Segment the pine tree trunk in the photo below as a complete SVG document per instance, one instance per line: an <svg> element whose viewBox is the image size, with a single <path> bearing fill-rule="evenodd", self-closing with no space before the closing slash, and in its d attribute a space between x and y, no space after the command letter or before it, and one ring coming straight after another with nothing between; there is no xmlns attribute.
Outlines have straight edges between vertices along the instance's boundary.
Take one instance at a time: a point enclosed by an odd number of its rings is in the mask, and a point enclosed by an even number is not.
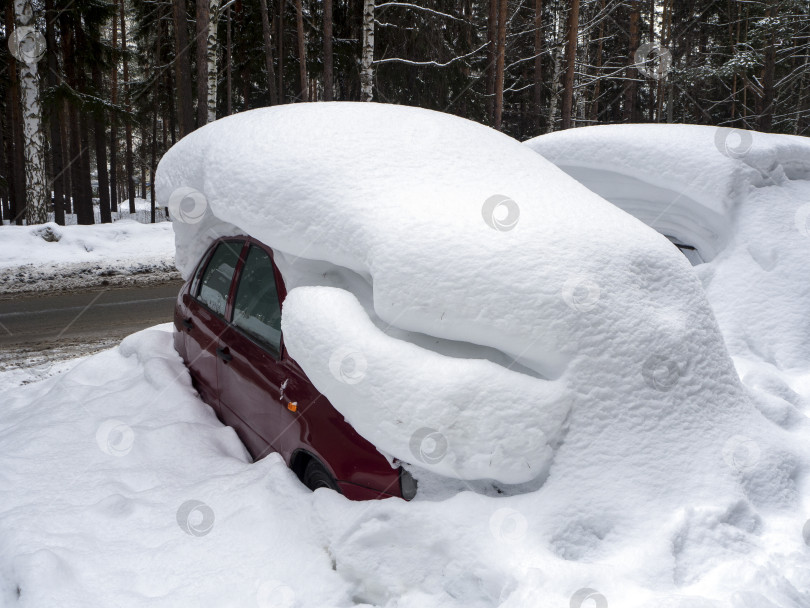
<svg viewBox="0 0 810 608"><path fill-rule="evenodd" d="M323 25L324 37L323 47L324 61L324 79L323 84L325 101L332 101L334 97L334 86L333 81L334 77L333 56L333 26L332 22L333 16L333 5L332 0L324 0L324 21Z"/></svg>
<svg viewBox="0 0 810 608"><path fill-rule="evenodd" d="M307 69L306 48L306 41L304 28L302 0L295 0L298 50L300 89L301 100L305 102L309 101Z"/></svg>
<svg viewBox="0 0 810 608"><path fill-rule="evenodd" d="M495 93L497 50L497 32L499 0L488 0L488 6L487 29L487 65L486 69L487 87L487 115L491 124L494 124L495 116Z"/></svg>
<svg viewBox="0 0 810 608"><path fill-rule="evenodd" d="M226 115L230 115L233 113L232 100L232 38L231 31L232 27L231 14L231 8L229 5L226 9Z"/></svg>
<svg viewBox="0 0 810 608"><path fill-rule="evenodd" d="M279 0L278 5L278 20L276 37L277 41L277 49L276 56L278 59L278 83L277 90L279 103L285 103L284 82L284 37L285 10L286 0L283 1Z"/></svg>
<svg viewBox="0 0 810 608"><path fill-rule="evenodd" d="M80 152L78 162L82 204L80 208L81 215L77 215L77 221L81 224L86 224L90 225L95 223L91 170L90 149L90 134L94 120L88 112L82 111L79 116ZM86 49L88 45L84 35L82 24L74 21L74 33L75 49ZM84 70L78 70L76 81L76 90L83 96L89 93Z"/></svg>
<svg viewBox="0 0 810 608"><path fill-rule="evenodd" d="M364 0L363 9L363 30L360 80L361 84L361 101L373 101L373 88L374 74L373 70L374 48L374 26L375 0Z"/></svg>
<svg viewBox="0 0 810 608"><path fill-rule="evenodd" d="M41 110L37 63L41 57L30 51L19 56L19 76L23 121L22 126L25 161L26 196L26 220L29 225L46 223L50 204L50 196L47 186L45 164L45 151L42 130L42 114ZM17 28L29 28L35 25L33 0L14 0L14 4Z"/></svg>
<svg viewBox="0 0 810 608"><path fill-rule="evenodd" d="M131 120L128 118L125 123L125 160L127 195L129 202L129 211L132 216L136 213L135 202L134 167L132 144L132 129ZM131 110L130 103L130 92L128 62L124 54L123 65L124 91L126 101L125 106L128 113ZM124 0L121 0L120 4L122 49L127 50L126 20Z"/></svg>
<svg viewBox="0 0 810 608"><path fill-rule="evenodd" d="M568 19L566 53L566 70L561 113L561 128L566 129L570 128L572 123L573 103L573 93L575 70L577 46L579 23L579 0L571 0L571 4Z"/></svg>
<svg viewBox="0 0 810 608"><path fill-rule="evenodd" d="M770 132L772 128L774 99L774 88L776 53L776 45L775 34L772 32L764 54L764 62L762 80L762 94L759 105L758 110L759 117L758 122L758 130L765 132ZM776 16L777 9L776 4L768 8L766 12L766 18L772 18Z"/></svg>
<svg viewBox="0 0 810 608"><path fill-rule="evenodd" d="M81 167L83 153L79 114L74 100L68 100L67 105L67 143L70 173L70 181L71 205L78 224L89 224L88 211L92 220L92 203L84 189ZM67 84L75 90L80 90L76 74L75 47L75 32L71 16L68 12L62 12L59 16L63 62Z"/></svg>
<svg viewBox="0 0 810 608"><path fill-rule="evenodd" d="M117 157L117 118L115 112L112 112L110 118L110 194L111 198L110 205L112 211L118 212L118 202ZM111 102L114 107L118 102L118 65L116 60L111 71ZM118 16L116 11L112 18L112 47L116 49L118 44L117 33Z"/></svg>
<svg viewBox="0 0 810 608"><path fill-rule="evenodd" d="M543 0L536 0L535 5L535 17L534 50L535 54L534 63L534 111L536 119L534 122L539 131L542 125L542 108L543 80L542 59L543 43L542 20Z"/></svg>
<svg viewBox="0 0 810 608"><path fill-rule="evenodd" d="M65 191L63 175L64 169L64 159L62 153L61 133L60 124L63 120L60 111L60 105L56 104L53 108L49 121L50 129L50 143L53 177L53 195L54 221L60 225L65 225L65 206L64 202ZM52 0L45 0L46 14L46 31L48 71L47 79L49 87L56 87L58 83L58 64L56 38L54 28L56 16Z"/></svg>
<svg viewBox="0 0 810 608"><path fill-rule="evenodd" d="M196 0L196 34L195 38L196 56L197 111L197 121L196 125L198 128L206 124L208 119L208 46L207 41L208 37L210 16L209 5L209 0Z"/></svg>
<svg viewBox="0 0 810 608"><path fill-rule="evenodd" d="M208 98L207 106L208 114L207 121L212 122L216 120L217 95L218 85L218 55L217 51L218 45L218 23L220 15L220 0L210 0L209 15L209 26L207 38L208 90L207 88Z"/></svg>
<svg viewBox="0 0 810 608"><path fill-rule="evenodd" d="M273 58L271 32L271 26L267 4L267 0L260 0L263 40L265 51L265 63L267 75L268 87L268 97L270 105L276 105L277 103L274 63ZM282 2L285 0L278 0Z"/></svg>
<svg viewBox="0 0 810 608"><path fill-rule="evenodd" d="M112 223L110 197L110 187L108 177L106 143L106 134L104 128L104 121L102 116L94 115L93 120L93 128L95 140L95 145L98 181L100 219L101 223ZM100 69L95 61L92 66L92 73L93 85L100 97L102 89L102 78Z"/></svg>
<svg viewBox="0 0 810 608"><path fill-rule="evenodd" d="M6 161L9 202L7 219L22 225L25 196L24 159L22 152L21 122L19 98L20 98L16 67L16 60L11 53L7 54L8 60L9 85L6 91L6 120L9 130L9 136L6 142ZM6 6L5 22L7 31L12 31L14 27L14 14L12 6L9 2Z"/></svg>
<svg viewBox="0 0 810 608"><path fill-rule="evenodd" d="M192 96L191 71L188 50L189 45L188 41L186 0L173 0L173 18L175 37L175 79L177 99L177 114L179 129L179 135L181 139L194 130L194 120Z"/></svg>
<svg viewBox="0 0 810 608"><path fill-rule="evenodd" d="M502 127L505 69L506 22L508 17L508 0L499 0L499 5L497 31L496 66L495 89L494 118L494 128L500 130Z"/></svg>
<svg viewBox="0 0 810 608"><path fill-rule="evenodd" d="M629 38L629 51L628 66L626 72L628 80L625 86L625 93L623 119L627 122L638 122L638 117L636 100L637 96L637 82L638 72L635 66L635 53L638 48L639 42L640 0L630 0L631 6L629 18L629 26L628 30Z"/></svg>

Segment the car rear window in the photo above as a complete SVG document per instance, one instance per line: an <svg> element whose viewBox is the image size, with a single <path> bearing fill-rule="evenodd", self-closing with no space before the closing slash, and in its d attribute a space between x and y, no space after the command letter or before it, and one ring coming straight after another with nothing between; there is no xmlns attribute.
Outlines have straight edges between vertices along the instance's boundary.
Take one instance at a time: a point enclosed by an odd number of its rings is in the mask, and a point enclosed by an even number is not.
<svg viewBox="0 0 810 608"><path fill-rule="evenodd" d="M202 276L198 299L216 313L223 316L226 309L227 299L232 279L243 244L241 241L226 241L218 245Z"/></svg>
<svg viewBox="0 0 810 608"><path fill-rule="evenodd" d="M278 355L280 351L281 337L281 310L275 280L273 261L261 247L251 246L240 278L234 303L233 324Z"/></svg>

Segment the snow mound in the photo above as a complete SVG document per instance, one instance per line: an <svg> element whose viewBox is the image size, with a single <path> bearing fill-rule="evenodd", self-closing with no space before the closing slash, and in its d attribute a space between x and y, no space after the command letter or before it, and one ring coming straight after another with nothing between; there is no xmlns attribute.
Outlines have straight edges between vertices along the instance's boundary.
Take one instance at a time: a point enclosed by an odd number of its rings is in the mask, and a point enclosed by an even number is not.
<svg viewBox="0 0 810 608"><path fill-rule="evenodd" d="M195 204L197 213L173 213L180 269L186 277L207 243L220 234L247 232L279 250L291 260L281 268L289 287L309 282L297 259L323 260L336 268L303 294L291 289L282 319L286 347L318 387L356 428L387 454L437 472L466 479L487 478L509 483L526 482L544 473L566 435L576 436L578 414L627 410L627 394L646 396L653 411L669 409L680 393L669 385L679 381L684 392L704 391L713 408L721 412L741 389L699 284L688 264L667 240L597 196L517 141L478 124L430 111L373 104L328 103L257 110L220 120L183 139L162 158L157 177L157 197L164 205L181 195ZM339 370L346 351L359 350L366 367L362 381L346 382ZM365 300L365 313L349 298L340 295L347 272L371 286L370 295L348 289ZM425 432L442 437L442 458L426 457L412 447ZM427 357L428 347L414 347L403 331L435 338L435 356ZM470 359L504 360L499 367Z"/></svg>
<svg viewBox="0 0 810 608"><path fill-rule="evenodd" d="M753 188L785 183L786 180L810 177L810 144L806 138L696 125L640 124L636 125L606 125L573 129L539 136L524 143L595 192L658 230L697 247L705 261L713 259L727 244L735 217L734 210Z"/></svg>

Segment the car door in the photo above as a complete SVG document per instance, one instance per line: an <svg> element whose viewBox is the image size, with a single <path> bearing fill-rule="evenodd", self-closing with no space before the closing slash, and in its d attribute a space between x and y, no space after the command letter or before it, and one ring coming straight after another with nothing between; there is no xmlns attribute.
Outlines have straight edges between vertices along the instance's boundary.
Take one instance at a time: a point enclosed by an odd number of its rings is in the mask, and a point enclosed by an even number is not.
<svg viewBox="0 0 810 608"><path fill-rule="evenodd" d="M185 303L189 315L182 322L186 332L185 340L187 361L190 372L197 388L203 400L215 409L222 419L219 404L219 384L217 374L218 349L221 345L221 337L227 326L225 316L233 279L245 241L240 239L223 241L216 245L201 273L199 280L192 283L191 290Z"/></svg>
<svg viewBox="0 0 810 608"><path fill-rule="evenodd" d="M245 261L238 274L234 295L230 322L222 336L224 355L218 361L220 403L223 410L234 419L232 424L254 457L261 458L269 452L279 450L279 440L282 430L279 426L279 413L284 395L284 371L279 364L281 348L281 309L274 265L270 250L251 242L245 256Z"/></svg>

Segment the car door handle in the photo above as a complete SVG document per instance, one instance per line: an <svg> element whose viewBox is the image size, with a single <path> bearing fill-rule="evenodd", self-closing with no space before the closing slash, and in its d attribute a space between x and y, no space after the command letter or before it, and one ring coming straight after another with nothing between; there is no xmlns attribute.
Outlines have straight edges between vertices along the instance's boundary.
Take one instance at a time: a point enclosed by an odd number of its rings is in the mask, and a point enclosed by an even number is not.
<svg viewBox="0 0 810 608"><path fill-rule="evenodd" d="M227 347L223 348L217 348L216 351L217 356L226 364L233 359L233 355L229 351Z"/></svg>
<svg viewBox="0 0 810 608"><path fill-rule="evenodd" d="M189 330L193 328L193 323L191 319L192 318L182 319L182 324L185 328Z"/></svg>

